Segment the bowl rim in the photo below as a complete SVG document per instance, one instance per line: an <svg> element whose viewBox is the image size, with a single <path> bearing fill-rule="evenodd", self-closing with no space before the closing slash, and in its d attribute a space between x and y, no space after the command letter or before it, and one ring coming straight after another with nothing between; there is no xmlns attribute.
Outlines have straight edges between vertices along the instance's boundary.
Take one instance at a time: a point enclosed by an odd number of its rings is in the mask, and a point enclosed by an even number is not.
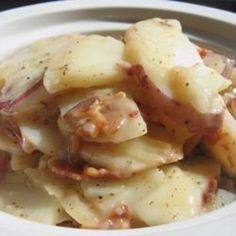
<svg viewBox="0 0 236 236"><path fill-rule="evenodd" d="M49 14L76 10L100 8L104 9L109 8L119 8L123 7L126 8L155 9L166 10L175 12L186 13L194 15L208 18L231 24L236 26L236 14L227 11L189 3L161 0L134 0L130 1L124 0L118 0L114 1L110 0L92 0L88 1L84 0L69 0L65 1L57 1L37 4L21 7L0 12L0 26L6 24L13 23L18 20ZM195 218L184 221L162 225L135 229L121 230L100 230L82 229L77 229L47 225L29 221L8 214L0 211L0 216L1 224L0 228L5 229L17 229L18 232L23 232L27 231L32 232L37 231L41 233L56 235L78 235L78 230L81 236L96 235L105 236L111 233L115 236L121 235L143 235L149 233L149 235L179 230L205 224L215 221L219 221L223 218L228 218L234 215L236 216L236 202L234 202L225 207Z"/></svg>
<svg viewBox="0 0 236 236"><path fill-rule="evenodd" d="M30 5L7 10L0 12L1 24L9 23L13 21L39 15L50 13L56 13L79 9L104 8L116 8L120 7L133 8L133 7L140 8L149 8L173 11L177 11L181 13L186 13L186 9L189 14L203 16L209 18L236 25L236 13L231 12L224 10L195 4L191 3L172 1L162 0L134 0L130 1L122 0L118 0L114 1L110 0L92 0L88 1L84 0L68 0L64 1L55 1Z"/></svg>

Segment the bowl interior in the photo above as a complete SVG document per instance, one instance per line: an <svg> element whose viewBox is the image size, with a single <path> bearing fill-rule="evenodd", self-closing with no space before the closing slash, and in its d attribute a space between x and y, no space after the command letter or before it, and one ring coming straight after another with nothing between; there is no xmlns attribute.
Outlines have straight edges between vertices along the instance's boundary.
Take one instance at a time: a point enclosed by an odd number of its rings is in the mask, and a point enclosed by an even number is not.
<svg viewBox="0 0 236 236"><path fill-rule="evenodd" d="M236 38L235 29L236 15L217 10L187 4L162 1L134 1L130 3L124 0L114 1L99 0L97 1L67 1L44 4L18 9L11 11L0 13L0 60L17 48L25 45L33 41L46 37L72 33L83 33L109 35L120 38L126 28L132 23L145 19L154 17L171 18L177 19L181 22L184 32L197 44L212 49L236 59ZM236 211L236 203L232 203L231 206L192 220L187 223L183 222L166 226L155 227L151 227L146 231L145 229L125 231L120 232L114 231L114 235L157 235L182 235L185 233L191 233L191 235L198 235L205 232L196 225L214 221L213 228L217 228L222 217L233 215ZM110 234L110 232L80 231L80 232L69 229L61 229L53 227L43 226L33 223L27 223L21 220L17 221L12 217L0 212L0 218L7 224L0 226L1 232L6 232L6 235L16 235L16 231L15 227L19 227L18 235L31 235L35 230L35 235L79 235L83 236L97 235L104 236ZM28 225L29 232L26 233L24 227ZM185 230L178 233L174 230L179 230L185 228ZM224 232L229 232L228 228L223 227ZM226 218L226 222L233 222ZM9 228L13 233L9 234ZM194 234L192 230L196 230Z"/></svg>

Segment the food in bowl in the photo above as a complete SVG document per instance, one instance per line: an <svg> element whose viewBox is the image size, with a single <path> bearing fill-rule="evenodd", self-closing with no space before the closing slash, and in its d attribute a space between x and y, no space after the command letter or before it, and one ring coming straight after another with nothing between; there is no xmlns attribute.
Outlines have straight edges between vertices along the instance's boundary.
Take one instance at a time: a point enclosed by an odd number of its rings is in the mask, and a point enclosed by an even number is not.
<svg viewBox="0 0 236 236"><path fill-rule="evenodd" d="M2 61L0 65L0 83L1 87L0 106L1 115L0 160L1 175L0 192L0 209L4 211L26 219L54 225L82 228L104 229L118 229L142 227L164 224L188 219L218 208L235 200L233 177L236 175L236 160L234 156L236 141L235 83L236 75L235 61L211 51L194 45L182 32L180 23L176 20L154 18L136 23L127 29L122 40L98 35L66 35L39 41L17 51L11 56Z"/></svg>

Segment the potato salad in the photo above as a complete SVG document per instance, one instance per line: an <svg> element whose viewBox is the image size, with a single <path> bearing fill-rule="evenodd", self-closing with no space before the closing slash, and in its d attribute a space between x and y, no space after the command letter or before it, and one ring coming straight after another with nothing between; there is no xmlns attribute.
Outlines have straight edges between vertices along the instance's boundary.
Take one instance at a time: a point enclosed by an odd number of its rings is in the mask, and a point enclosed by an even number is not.
<svg viewBox="0 0 236 236"><path fill-rule="evenodd" d="M234 60L205 48L193 44L183 32L181 25L177 20L154 18L136 23L130 26L119 39L108 36L72 34L43 39L18 50L0 62L0 210L25 219L51 225L67 227L94 229L123 229L153 226L186 220L201 215L235 201L236 151L236 64Z"/></svg>

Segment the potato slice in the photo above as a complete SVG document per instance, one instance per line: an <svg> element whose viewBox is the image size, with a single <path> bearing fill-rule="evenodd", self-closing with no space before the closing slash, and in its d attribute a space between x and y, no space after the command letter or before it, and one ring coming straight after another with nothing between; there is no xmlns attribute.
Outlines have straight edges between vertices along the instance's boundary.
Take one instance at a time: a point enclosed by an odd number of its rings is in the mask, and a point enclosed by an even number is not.
<svg viewBox="0 0 236 236"><path fill-rule="evenodd" d="M173 141L168 142L160 139L147 136L143 136L135 139L118 144L108 144L82 143L80 150L80 155L85 161L94 166L106 168L110 170L115 171L126 177L133 175L135 173L154 167L163 165L169 163L175 162L183 158L182 147Z"/></svg>
<svg viewBox="0 0 236 236"><path fill-rule="evenodd" d="M81 185L83 193L85 197L89 202L96 207L100 214L107 218L112 213L113 209L123 202L127 204L131 212L133 212L134 207L141 196L147 195L151 190L156 189L159 185L163 183L164 177L164 173L157 169L155 169L150 171L142 172L134 177L123 180L118 181L110 180L86 180L82 181ZM132 218L136 218L135 212Z"/></svg>
<svg viewBox="0 0 236 236"><path fill-rule="evenodd" d="M147 129L146 124L142 117L138 107L132 98L129 98L124 92L112 93L113 90L105 89L103 90L95 90L94 92L85 94L85 99L81 101L80 93L78 103L65 113L59 122L59 126L63 133L68 133L79 137L83 140L94 142L106 142L119 143L147 134ZM67 102L63 109L63 113L71 105ZM74 100L72 96L72 104L74 104Z"/></svg>
<svg viewBox="0 0 236 236"><path fill-rule="evenodd" d="M124 46L122 42L111 37L106 37L95 35L89 35L91 36L86 36L80 39L77 43L63 51L59 52L51 63L48 70L46 72L44 78L44 85L50 94L70 88L85 88L110 84L121 81L126 77L124 72L116 65L123 61Z"/></svg>
<svg viewBox="0 0 236 236"><path fill-rule="evenodd" d="M55 197L69 216L71 217L84 228L99 228L99 220L95 210L91 206L82 196L78 188L72 186L61 181L57 180L53 177L47 174L44 170L40 169L29 169L25 171L35 186L40 188L44 190L51 196Z"/></svg>
<svg viewBox="0 0 236 236"><path fill-rule="evenodd" d="M29 181L23 172L19 172L9 173L6 177L0 184L0 209L6 212L22 218L46 224L54 225L70 218L67 216L59 202L53 197L49 196L46 192L32 186L30 186Z"/></svg>
<svg viewBox="0 0 236 236"><path fill-rule="evenodd" d="M10 165L11 169L15 171L17 170L21 170L32 167L36 166L38 161L37 159L38 158L33 155L29 155L23 152L16 139L12 139L5 135L1 133L0 136L0 150L9 154L10 156Z"/></svg>
<svg viewBox="0 0 236 236"><path fill-rule="evenodd" d="M54 38L45 39L34 43L25 48L18 51L0 64L0 81L4 79L4 86L2 87L0 99L0 109L7 111L12 109L12 107L24 100L27 96L37 89L41 83L41 79L42 79L50 61L54 56L55 52L62 50L73 42L77 41L80 36L76 35L70 35L68 36L62 36Z"/></svg>
<svg viewBox="0 0 236 236"><path fill-rule="evenodd" d="M162 168L165 174L165 178L162 184L153 191L139 199L141 204L137 204L135 208L137 214L143 221L149 225L156 225L179 221L191 218L202 213L204 209L204 197L208 190L211 180L217 177L219 177L220 171L219 165L207 159L194 163L185 165L172 165ZM211 194L216 194L217 187L215 189ZM212 201L210 205L211 205L215 202Z"/></svg>
<svg viewBox="0 0 236 236"><path fill-rule="evenodd" d="M83 101L92 97L99 97L103 99L108 97L117 92L120 92L117 89L108 87L109 88L95 88L79 89L71 90L66 93L57 95L55 98L57 104L60 110L60 113L62 117L70 110L74 107L79 103Z"/></svg>
<svg viewBox="0 0 236 236"><path fill-rule="evenodd" d="M150 70L156 70L153 66L157 66L157 69L161 69L160 74L164 68L169 69L175 66L183 66L188 67L193 65L197 63L203 63L198 53L196 48L182 32L181 26L179 22L180 21L168 19L153 18L148 20L141 21L133 25L126 31L124 39L126 43L126 55L128 60L133 64L142 64L146 68L147 65Z"/></svg>
<svg viewBox="0 0 236 236"><path fill-rule="evenodd" d="M46 155L51 156L57 156L61 153L62 153L65 147L63 143L63 139L59 132L59 131L56 126L51 124L38 121L37 122L28 120L20 120L22 121L18 121L18 123L22 138L22 147L25 152L30 153L36 150L40 151Z"/></svg>
<svg viewBox="0 0 236 236"><path fill-rule="evenodd" d="M173 222L191 218L201 213L203 209L202 204L204 204L203 198L205 193L207 193L210 181L219 176L219 165L207 159L205 159L189 164L177 165L173 164L163 168L161 170L155 169L143 172L125 180L116 181L86 180L82 182L82 189L85 197L102 213L109 216L120 203L125 203L132 214L132 220L135 220L143 222L148 225L155 225ZM215 195L216 187L212 193Z"/></svg>
<svg viewBox="0 0 236 236"><path fill-rule="evenodd" d="M174 98L178 101L184 104L189 105L193 107L198 111L202 113L215 112L221 111L223 106L223 102L218 93L222 91L228 87L231 83L230 81L224 78L213 70L201 64L197 64L189 68L181 67L174 67L169 74L170 78L170 86L172 90Z"/></svg>
<svg viewBox="0 0 236 236"><path fill-rule="evenodd" d="M222 122L223 105L218 97L218 91L230 85L230 82L225 80L219 74L214 78L217 82L217 88L212 87L213 77L209 83L200 78L196 81L200 73L211 77L211 70L205 67L198 53L197 49L182 32L179 22L174 20L166 20L155 18L136 23L127 30L124 39L126 43L125 46L126 58L132 65L127 70L128 74L136 77L140 88L140 93L137 99L142 103L160 110L173 120L188 128L191 133L198 134L215 132L220 129ZM170 76L171 70L177 66L186 67L189 72L187 76L180 80L180 76ZM194 91L195 95L201 96L198 101L205 99L204 110L203 105L199 105L196 100L187 103ZM210 100L206 100L200 91L206 86L204 90L212 96ZM189 81L185 83L194 84L193 89L181 84L184 80ZM192 67L197 64L200 66ZM172 83L174 79L175 83Z"/></svg>
<svg viewBox="0 0 236 236"><path fill-rule="evenodd" d="M168 80L166 73L175 66L179 66L190 67L197 63L203 63L195 47L182 32L180 23L176 20L155 18L147 20L141 21L133 25L126 31L124 39L126 43L125 46L125 51L126 59L133 65L142 65L146 73L164 94L171 96L171 91L169 87Z"/></svg>

